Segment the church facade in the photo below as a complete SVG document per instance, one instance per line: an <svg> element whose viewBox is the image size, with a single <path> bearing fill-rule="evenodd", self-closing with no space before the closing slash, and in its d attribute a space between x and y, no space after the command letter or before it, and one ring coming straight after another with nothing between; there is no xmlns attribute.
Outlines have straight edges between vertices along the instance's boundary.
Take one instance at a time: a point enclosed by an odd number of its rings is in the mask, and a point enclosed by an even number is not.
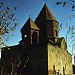
<svg viewBox="0 0 75 75"><path fill-rule="evenodd" d="M60 37L58 36L59 34L58 22L47 6L46 4L45 4L37 17L35 21L33 21L29 16L29 18L21 29L22 39L19 43L18 45L9 47L7 48L2 48L2 71L0 72L5 73L3 72L5 69L6 73L7 73L15 75L54 75L59 72L62 74L60 75L71 75L73 74L72 65L72 56L67 50L67 45L65 41L64 37ZM13 66L14 65L16 66Z"/></svg>

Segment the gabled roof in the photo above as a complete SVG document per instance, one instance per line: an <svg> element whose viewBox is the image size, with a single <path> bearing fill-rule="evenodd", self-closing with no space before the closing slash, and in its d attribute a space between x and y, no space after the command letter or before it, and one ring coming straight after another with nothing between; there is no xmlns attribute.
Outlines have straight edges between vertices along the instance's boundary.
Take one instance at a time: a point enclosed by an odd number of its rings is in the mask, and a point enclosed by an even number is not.
<svg viewBox="0 0 75 75"><path fill-rule="evenodd" d="M61 42L64 38L65 37L61 37L59 38L58 38L56 43L61 43Z"/></svg>
<svg viewBox="0 0 75 75"><path fill-rule="evenodd" d="M24 30L31 28L32 29L40 30L37 26L32 20L30 17L29 18L21 29L21 32Z"/></svg>
<svg viewBox="0 0 75 75"><path fill-rule="evenodd" d="M53 20L58 22L56 18L54 16L50 10L45 3L44 5L37 18L36 17L36 21L38 19L40 19L41 15L43 18L44 16L46 20Z"/></svg>

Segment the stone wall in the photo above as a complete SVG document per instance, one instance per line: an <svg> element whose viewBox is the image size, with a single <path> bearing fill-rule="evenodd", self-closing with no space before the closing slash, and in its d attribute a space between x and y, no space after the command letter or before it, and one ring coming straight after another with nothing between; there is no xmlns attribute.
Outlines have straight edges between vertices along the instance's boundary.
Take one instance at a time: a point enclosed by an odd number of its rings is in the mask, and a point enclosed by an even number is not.
<svg viewBox="0 0 75 75"><path fill-rule="evenodd" d="M72 57L68 52L67 50L64 50L58 47L51 44L48 44L48 75L54 74L55 73L59 71L57 70L59 70L61 74L71 74L72 75L72 71L73 73L72 68Z"/></svg>

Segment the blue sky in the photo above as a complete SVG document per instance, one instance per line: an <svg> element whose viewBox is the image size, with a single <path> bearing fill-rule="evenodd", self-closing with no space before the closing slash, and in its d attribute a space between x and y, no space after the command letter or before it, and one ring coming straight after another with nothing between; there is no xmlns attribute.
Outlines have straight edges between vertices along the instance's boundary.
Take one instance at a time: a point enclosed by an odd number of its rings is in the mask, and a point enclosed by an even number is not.
<svg viewBox="0 0 75 75"><path fill-rule="evenodd" d="M39 13L45 3L45 0L0 0L0 1L4 2L4 4L11 7L16 6L17 6L17 8L15 12L14 10L15 16L17 19L18 24L19 24L17 28L14 33L14 37L12 36L9 37L11 38L7 41L5 41L5 37L3 37L3 41L6 42L4 43L10 46L13 45L17 45L21 39L21 35L20 30L21 28L27 20L30 14L30 16L34 22ZM65 19L66 17L72 14L73 14L75 13L71 11L71 4L66 4L66 6L64 7L61 5L57 5L59 6L55 5L57 1L64 1L62 2L66 1L69 2L69 0L47 0L46 3L48 7L54 15L58 21L60 25L61 22L63 22L63 27L60 31L59 34L60 32L59 36L62 37L66 37L66 33L67 29L66 27L66 23L69 23L70 26L74 25L73 24L73 19L70 21L69 19ZM71 39L68 38L69 42L68 40L68 45L70 45ZM71 51L71 46L70 48L68 47L70 54L72 50ZM69 34L68 37L70 36Z"/></svg>

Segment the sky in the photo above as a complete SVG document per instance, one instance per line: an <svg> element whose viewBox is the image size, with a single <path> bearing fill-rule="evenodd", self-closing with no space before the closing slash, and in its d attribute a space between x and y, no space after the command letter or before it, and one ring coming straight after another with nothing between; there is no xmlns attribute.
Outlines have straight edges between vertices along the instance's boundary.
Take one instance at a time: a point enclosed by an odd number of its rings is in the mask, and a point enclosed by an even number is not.
<svg viewBox="0 0 75 75"><path fill-rule="evenodd" d="M8 46L17 45L21 39L21 34L20 30L29 17L30 16L34 22L36 18L44 5L46 3L48 7L56 18L58 21L60 25L62 22L62 28L59 33L60 38L61 37L64 37L65 39L67 30L66 24L68 23L71 27L74 23L73 24L74 20L75 19L71 19L71 22L69 18L66 18L70 15L75 13L72 11L71 10L71 4L69 4L69 3L64 6L66 7L61 6L63 5L58 5L57 7L56 2L58 1L62 1L62 2L66 1L69 2L69 0L46 0L48 1L42 0L0 0L0 2L2 2L6 5L11 7L12 9L13 6L17 6L17 9L14 11L15 15L16 19L17 17L17 21L19 25L18 25L16 30L14 32L14 36L10 36L9 40L7 41L6 41L4 36L3 39L4 43L8 45ZM70 43L71 43L72 39L70 39L70 33L68 36L68 41L67 42L68 46L68 50L71 54L72 50L72 47ZM69 47L70 44L71 47Z"/></svg>

